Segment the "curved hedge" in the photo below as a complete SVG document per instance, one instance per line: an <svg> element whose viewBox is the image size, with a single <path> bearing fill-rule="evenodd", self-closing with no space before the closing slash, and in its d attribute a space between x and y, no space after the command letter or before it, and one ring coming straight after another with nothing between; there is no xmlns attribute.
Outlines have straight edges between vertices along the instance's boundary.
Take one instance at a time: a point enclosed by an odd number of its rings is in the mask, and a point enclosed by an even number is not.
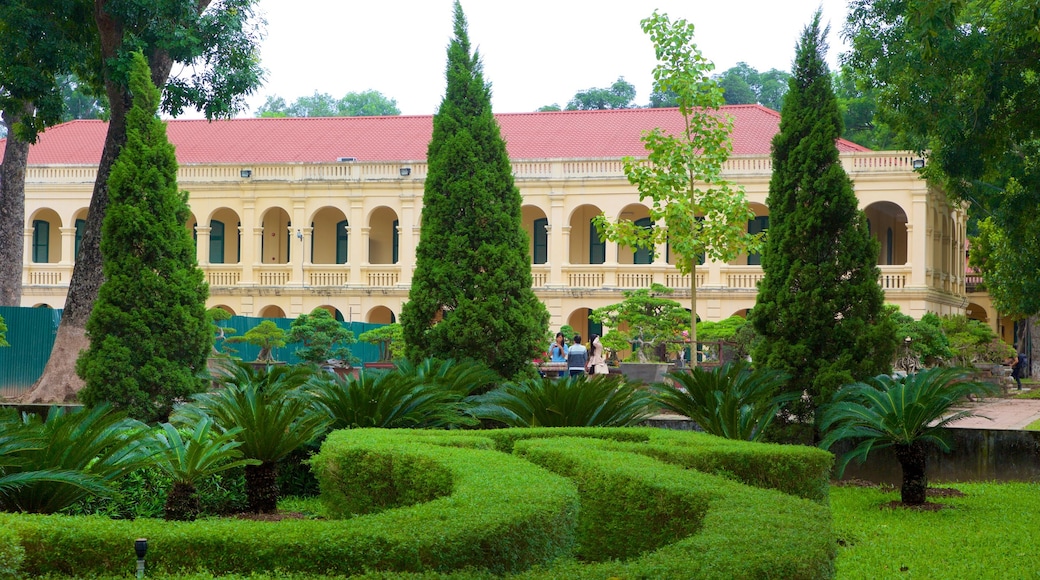
<svg viewBox="0 0 1040 580"><path fill-rule="evenodd" d="M0 514L0 527L15 531L26 554L21 570L29 574L101 575L126 573L133 568L132 542L135 537L149 537L148 570L160 573L199 569L213 574L258 572L357 575L388 578L398 573L463 577L516 574L523 578L832 578L835 548L825 488L833 456L813 448L732 442L703 434L644 428L557 428L468 431L350 430L331 434L312 463L330 514L346 519L267 522L213 519L181 524L156 520L114 521L101 518Z"/></svg>

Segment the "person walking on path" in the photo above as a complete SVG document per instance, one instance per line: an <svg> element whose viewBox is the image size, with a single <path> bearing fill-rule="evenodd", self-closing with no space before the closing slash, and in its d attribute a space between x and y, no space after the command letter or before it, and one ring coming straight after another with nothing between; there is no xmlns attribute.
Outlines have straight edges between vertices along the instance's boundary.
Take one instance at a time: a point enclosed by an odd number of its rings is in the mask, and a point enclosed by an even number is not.
<svg viewBox="0 0 1040 580"><path fill-rule="evenodd" d="M610 374L604 356L604 350L598 335L593 334L590 340L588 367L589 374L600 375L605 375Z"/></svg>
<svg viewBox="0 0 1040 580"><path fill-rule="evenodd" d="M573 342L568 352L568 364L570 377L577 376L585 373L588 362L588 352L585 346L581 344L581 335L574 335Z"/></svg>
<svg viewBox="0 0 1040 580"><path fill-rule="evenodd" d="M1026 366L1027 362L1025 353L1018 353L1016 359L1013 364L1011 377L1014 379L1017 385L1017 390L1022 390L1022 385L1021 378Z"/></svg>

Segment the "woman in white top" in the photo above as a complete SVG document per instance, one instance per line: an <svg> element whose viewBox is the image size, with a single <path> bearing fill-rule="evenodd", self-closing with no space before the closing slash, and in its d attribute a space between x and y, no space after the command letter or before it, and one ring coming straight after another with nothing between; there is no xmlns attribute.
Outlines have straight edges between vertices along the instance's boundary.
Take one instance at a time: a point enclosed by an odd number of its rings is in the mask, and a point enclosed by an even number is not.
<svg viewBox="0 0 1040 580"><path fill-rule="evenodd" d="M589 374L600 375L605 375L610 374L604 356L604 349L601 343L599 335L593 334L590 341L589 356L587 367Z"/></svg>

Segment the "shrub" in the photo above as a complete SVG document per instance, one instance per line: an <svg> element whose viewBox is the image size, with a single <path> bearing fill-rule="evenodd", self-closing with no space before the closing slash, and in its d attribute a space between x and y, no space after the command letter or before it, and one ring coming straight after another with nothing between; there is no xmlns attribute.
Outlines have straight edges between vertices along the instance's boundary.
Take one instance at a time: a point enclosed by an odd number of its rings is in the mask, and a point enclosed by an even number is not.
<svg viewBox="0 0 1040 580"><path fill-rule="evenodd" d="M225 338L225 343L246 343L256 346L260 349L257 355L256 362L268 363L274 362L273 349L284 347L286 343L286 333L273 322L269 320L264 320L240 336Z"/></svg>
<svg viewBox="0 0 1040 580"><path fill-rule="evenodd" d="M626 382L620 376L600 375L588 376L580 375L575 377L531 379L517 383L509 383L478 398L485 407L483 417L496 420L512 427L622 426L635 425L653 415L652 400L649 392Z"/></svg>
<svg viewBox="0 0 1040 580"><path fill-rule="evenodd" d="M296 356L303 360L318 365L324 364L331 360L340 360L352 365L360 361L349 349L349 345L356 342L353 332L344 327L342 323L336 320L328 310L319 306L309 314L302 314L292 321L289 333L289 342L301 342L304 346L295 351Z"/></svg>

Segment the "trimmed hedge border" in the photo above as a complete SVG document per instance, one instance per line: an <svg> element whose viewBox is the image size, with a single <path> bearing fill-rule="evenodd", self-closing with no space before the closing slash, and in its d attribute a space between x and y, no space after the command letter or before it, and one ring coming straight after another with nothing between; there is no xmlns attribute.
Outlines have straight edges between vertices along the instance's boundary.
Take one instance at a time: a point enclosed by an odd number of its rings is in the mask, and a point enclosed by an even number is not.
<svg viewBox="0 0 1040 580"><path fill-rule="evenodd" d="M186 523L156 520L116 521L103 518L0 514L0 529L13 530L25 552L20 570L28 575L124 575L133 569L132 539L149 537L149 574L331 574L373 577L481 577L511 573L527 579L570 578L831 578L836 550L825 490L834 456L819 449L728 441L704 434L645 428L539 428L469 431L357 430L333 432L312 462L328 512L349 519L267 522L215 519Z"/></svg>

